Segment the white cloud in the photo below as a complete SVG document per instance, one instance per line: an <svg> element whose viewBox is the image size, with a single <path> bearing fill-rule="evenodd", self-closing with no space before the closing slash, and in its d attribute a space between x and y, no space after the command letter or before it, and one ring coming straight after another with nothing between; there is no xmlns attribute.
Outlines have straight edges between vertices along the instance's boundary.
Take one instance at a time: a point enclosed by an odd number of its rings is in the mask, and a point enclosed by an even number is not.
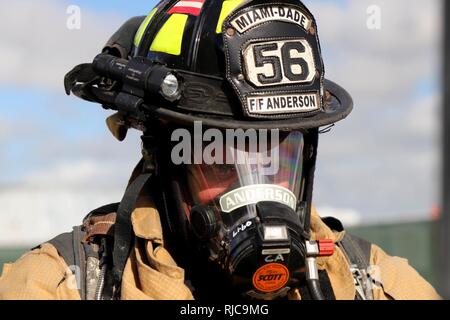
<svg viewBox="0 0 450 320"><path fill-rule="evenodd" d="M10 128L10 124L4 119L0 119L0 142L8 136L9 136Z"/></svg>
<svg viewBox="0 0 450 320"><path fill-rule="evenodd" d="M413 0L379 1L375 3L381 8L382 30L368 30L366 26L366 8L374 2L365 0L354 0L339 6L331 2L306 1L317 18L328 78L339 83L352 94L355 104L354 112L347 120L339 124L330 134L323 136L321 140L315 199L319 206L354 208L368 218L385 219L395 215L427 214L427 210L439 200L439 175L440 91L432 85L440 82L440 46L442 21L440 1Z"/></svg>
<svg viewBox="0 0 450 320"><path fill-rule="evenodd" d="M381 220L395 216L423 215L428 217L428 212L432 205L439 203L440 197L440 173L439 104L435 103L436 99L426 98L411 106L411 112L403 112L401 117L396 118L398 128L369 123L353 133L345 131L345 124L337 128L335 132L322 137L315 193L316 200L319 204L355 208L367 218Z"/></svg>
<svg viewBox="0 0 450 320"><path fill-rule="evenodd" d="M100 52L104 44L112 34L123 22L124 18L108 14L95 14L81 8L82 25L80 30L69 30L66 26L66 21L69 16L66 12L67 7L61 2L54 0L42 0L38 1L26 0L16 1L0 0L0 28L2 32L2 41L0 53L0 85L10 85L31 86L54 89L59 91L63 90L63 79L65 74L77 64L92 61L93 57Z"/></svg>
<svg viewBox="0 0 450 320"><path fill-rule="evenodd" d="M71 231L73 226L81 224L84 217L92 210L106 204L119 201L121 196L121 190L112 190L98 191L93 193L88 190L80 190L76 191L63 188L59 190L51 189L37 189L29 187L19 187L1 191L0 193L0 202L2 206L0 213L0 219L2 222L0 226L0 244L4 246L33 246L48 240L61 233Z"/></svg>
<svg viewBox="0 0 450 320"><path fill-rule="evenodd" d="M3 170L13 169L14 173L1 171L12 178L6 180L9 185L0 186L0 202L2 206L0 213L0 244L36 244L81 223L82 218L92 209L108 203L120 201L131 173L140 156L138 133L133 133L125 143L118 143L107 131L103 121L97 124L105 127L104 133L98 132L91 136L77 137L62 136L56 132L52 132L47 123L27 117L25 112L24 117L12 118L0 117L0 164L7 162ZM26 88L32 87L43 91L49 111L58 119L66 121L66 126L83 125L85 113L60 107L69 101L64 99L63 86L64 75L77 64L91 61L111 35L127 18L112 14L93 13L81 6L82 22L81 30L70 30L66 29L67 9L62 2L54 0L33 1L29 0L14 1L0 0L0 26L2 30L0 56L0 86ZM19 150L27 147L26 159L16 158L11 153L12 148ZM22 165L26 169L22 174L19 169Z"/></svg>
<svg viewBox="0 0 450 320"><path fill-rule="evenodd" d="M98 159L85 159L63 163L59 163L54 166L28 175L24 181L17 185L0 188L0 202L2 206L0 213L0 244L4 246L23 246L41 243L50 239L60 233L70 231L73 226L81 224L84 217L92 210L106 204L120 202L127 185L132 169L125 167L125 163L103 162Z"/></svg>
<svg viewBox="0 0 450 320"><path fill-rule="evenodd" d="M374 1L360 0L358 1L348 1L347 5L338 7L335 3L329 2L307 1L309 6L317 18L328 76L332 79L337 79L351 91L361 109L374 105L369 102L386 103L391 103L408 94L413 94L418 80L428 78L435 78L439 69L440 45L442 21L441 16L441 2L437 0L428 1L424 0L398 0L394 1L380 0L375 3L381 8L382 30L369 30L366 25L367 16L366 10Z"/></svg>
<svg viewBox="0 0 450 320"><path fill-rule="evenodd" d="M411 107L406 119L406 128L410 130L411 134L418 136L423 135L421 136L433 137L437 140L441 130L440 119L442 99L441 95L437 94L433 94L425 97L419 100L413 105Z"/></svg>
<svg viewBox="0 0 450 320"><path fill-rule="evenodd" d="M103 188L112 185L117 187L117 183L113 183L120 179L115 176L118 171L116 166L110 162L101 163L100 159L83 159L64 163L57 163L55 167L51 167L46 170L40 170L27 176L23 182L28 186L33 186L39 188L50 188L58 186L68 190L73 189L88 189L94 185L97 190L101 185ZM120 175L122 179L123 174ZM123 170L118 172L123 172Z"/></svg>
<svg viewBox="0 0 450 320"><path fill-rule="evenodd" d="M439 130L439 92L435 89L417 91L419 86L440 78L440 2L420 0L375 1L382 10L382 30L370 32L366 27L366 9L373 1L361 0L348 1L342 7L334 2L304 1L317 17L328 78L342 84L354 97L355 109L352 115L321 140L315 200L324 215L335 213L355 221L360 218L380 221L395 215L414 216L426 214L428 208L438 200ZM139 158L138 133L133 134L124 144L120 144L107 134L81 139L62 138L55 134L29 130L29 140L36 138L35 146L30 152L37 169L20 183L19 187L0 189L0 220L0 241L42 241L77 224L86 213L97 206L119 200L133 166ZM9 8L0 12L0 29L9 31L2 33L2 47L0 51L0 85L30 86L61 91L64 74L77 64L92 60L109 36L126 19L109 15L93 14L82 9L83 25L80 31L66 30L66 8L54 0L33 1L29 0L15 1L0 0L0 8ZM0 119L0 140L18 141L22 133L4 119ZM69 119L79 116L76 112Z"/></svg>

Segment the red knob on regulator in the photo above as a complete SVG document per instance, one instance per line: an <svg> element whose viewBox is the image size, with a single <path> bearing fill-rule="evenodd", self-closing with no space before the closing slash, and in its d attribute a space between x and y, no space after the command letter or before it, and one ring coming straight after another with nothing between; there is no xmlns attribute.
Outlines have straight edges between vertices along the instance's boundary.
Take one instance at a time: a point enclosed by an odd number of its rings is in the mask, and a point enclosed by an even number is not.
<svg viewBox="0 0 450 320"><path fill-rule="evenodd" d="M335 250L335 245L333 241L328 239L324 240L320 240L318 241L319 249L319 256L322 257L328 257L333 255Z"/></svg>

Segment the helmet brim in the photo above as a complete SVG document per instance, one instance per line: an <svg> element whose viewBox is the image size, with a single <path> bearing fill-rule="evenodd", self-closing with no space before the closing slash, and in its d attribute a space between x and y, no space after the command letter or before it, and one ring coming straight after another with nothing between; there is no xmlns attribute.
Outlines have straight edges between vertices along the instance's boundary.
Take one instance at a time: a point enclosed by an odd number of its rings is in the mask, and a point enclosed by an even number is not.
<svg viewBox="0 0 450 320"><path fill-rule="evenodd" d="M338 122L346 118L351 112L353 108L353 101L349 93L343 88L337 84L329 80L325 79L324 84L325 91L328 92L329 96L322 111L312 116L306 117L297 116L289 119L279 120L238 120L227 117L213 117L210 115L186 114L165 108L158 108L154 111L156 116L164 120L186 126L190 126L199 121L206 127L225 129L265 129L269 130L276 129L287 131L318 128L330 125Z"/></svg>

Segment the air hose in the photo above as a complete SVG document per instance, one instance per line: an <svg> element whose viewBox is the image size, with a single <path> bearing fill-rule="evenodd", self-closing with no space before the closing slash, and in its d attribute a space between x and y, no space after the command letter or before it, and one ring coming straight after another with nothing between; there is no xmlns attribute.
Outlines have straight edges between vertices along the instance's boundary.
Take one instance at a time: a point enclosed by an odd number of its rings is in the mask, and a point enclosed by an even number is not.
<svg viewBox="0 0 450 320"><path fill-rule="evenodd" d="M311 297L315 300L325 300L325 298L322 291L320 286L318 270L317 266L316 259L315 257L307 257L306 260L306 275L308 288L310 292Z"/></svg>

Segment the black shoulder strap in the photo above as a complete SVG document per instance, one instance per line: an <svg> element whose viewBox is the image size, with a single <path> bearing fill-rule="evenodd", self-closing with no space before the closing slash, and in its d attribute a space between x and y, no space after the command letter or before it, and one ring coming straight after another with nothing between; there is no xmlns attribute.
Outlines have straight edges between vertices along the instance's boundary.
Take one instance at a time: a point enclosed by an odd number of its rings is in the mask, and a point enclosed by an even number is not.
<svg viewBox="0 0 450 320"><path fill-rule="evenodd" d="M58 236L47 242L55 247L59 254L64 260L76 277L78 289L80 294L81 300L86 300L87 296L86 285L85 278L86 280L86 271L87 267L86 263L88 252L86 252L92 249L82 243L84 232L81 225L73 228L73 231L69 233L65 233ZM105 215L117 211L119 205L117 202L112 204L106 205L92 211L84 220L90 218L88 217Z"/></svg>
<svg viewBox="0 0 450 320"><path fill-rule="evenodd" d="M80 295L82 301L86 299L85 277L86 271L86 259L84 247L82 242L83 234L81 225L73 228L73 232L62 234L47 242L55 247L59 254L64 260L76 277L77 285Z"/></svg>
<svg viewBox="0 0 450 320"><path fill-rule="evenodd" d="M64 260L69 267L75 265L75 254L73 248L73 234L71 231L70 233L66 233L59 235L51 240L47 242L55 247L59 254Z"/></svg>
<svg viewBox="0 0 450 320"><path fill-rule="evenodd" d="M133 244L134 236L131 219L131 215L133 211L140 193L153 174L151 173L143 173L135 179L127 189L117 211L116 222L114 228L114 243L112 255L113 261L113 267L112 272L107 272L104 294L105 298L119 299L123 272Z"/></svg>
<svg viewBox="0 0 450 320"><path fill-rule="evenodd" d="M357 292L356 299L370 300L373 298L369 275L368 274L368 270L370 266L370 261L372 244L369 242L360 238L346 233L342 239L337 245L342 249L349 262L351 271L354 279ZM343 232L344 228L341 222L334 218L323 218L323 222L334 231Z"/></svg>
<svg viewBox="0 0 450 320"><path fill-rule="evenodd" d="M346 234L340 242L339 245L343 250L349 261L350 267L354 280L356 291L356 300L373 300L372 284L369 272L371 252L372 244L369 242L357 237Z"/></svg>
<svg viewBox="0 0 450 320"><path fill-rule="evenodd" d="M120 205L116 204L105 206L91 212L88 216L98 215L110 213L112 208L117 208L117 216L114 228L113 264L111 272L107 272L105 282L104 299L120 299L120 290L123 272L130 253L134 238L134 233L132 229L131 215L135 206L140 193L152 175L152 173L144 173L137 177L131 185L127 189ZM60 255L75 274L77 277L77 282L80 294L82 300L86 300L86 284L84 280L86 279L86 254L84 246L82 242L83 234L82 227L75 227L72 233L65 233L49 241L57 250Z"/></svg>
<svg viewBox="0 0 450 320"><path fill-rule="evenodd" d="M343 238L340 243L345 252L350 260L351 264L356 265L360 269L367 269L370 265L370 260L372 243L352 235L346 234Z"/></svg>

